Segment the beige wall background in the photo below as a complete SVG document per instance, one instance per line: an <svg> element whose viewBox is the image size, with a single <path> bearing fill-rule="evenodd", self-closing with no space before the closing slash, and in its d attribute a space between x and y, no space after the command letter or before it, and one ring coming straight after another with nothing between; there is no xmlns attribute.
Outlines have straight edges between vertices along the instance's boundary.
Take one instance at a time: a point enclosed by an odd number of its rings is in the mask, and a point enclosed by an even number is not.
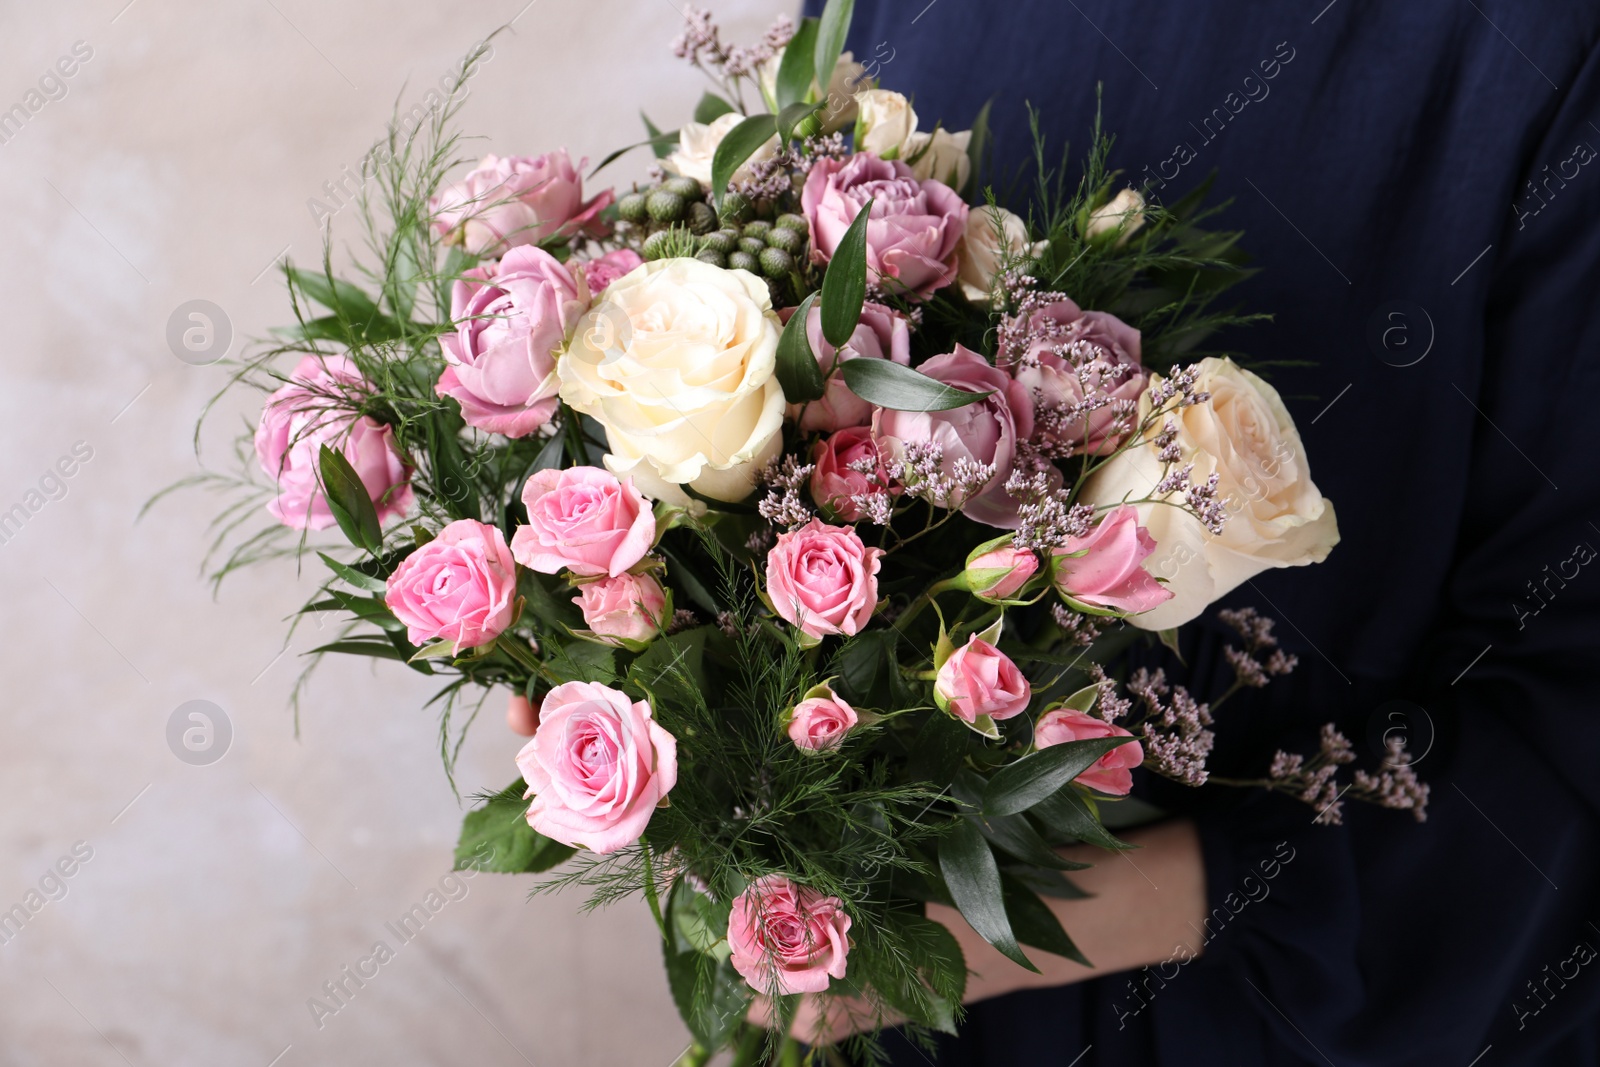
<svg viewBox="0 0 1600 1067"><path fill-rule="evenodd" d="M138 509L155 490L196 470L190 429L225 371L181 363L166 346L167 319L181 303L206 298L226 311L238 348L288 316L272 264L284 254L314 262L321 240L306 203L369 148L399 99L411 104L491 29L516 18L477 77L461 125L503 153L539 153L562 145L593 160L640 137L639 105L667 129L686 117L705 85L666 48L681 21L672 0L552 0L398 4L371 0L96 0L53 4L6 3L0 43L0 110L23 103L62 57L93 53L0 149L0 287L6 386L0 390L0 508L39 506L0 549L5 692L0 722L0 911L44 902L0 948L0 1065L580 1064L667 1067L687 1041L667 994L653 925L641 904L583 916L577 896L525 898L530 879L477 875L404 946L386 929L447 874L461 813L441 770L426 679L354 660L327 663L311 684L297 741L286 701L311 629L280 658L284 621L311 586L280 564L236 576L214 600L196 570L217 500L196 492L170 498L137 523ZM180 762L165 739L173 710L196 698L223 708L234 735L224 758L203 767ZM493 697L459 764L462 795L510 782L516 748ZM395 957L319 1029L306 1002L383 939ZM728 38L755 40L785 0L723 0L717 6ZM255 412L242 396L216 420L206 458L224 466L227 433ZM59 483L42 478L76 448L92 455ZM613 182L642 176L644 152L613 166ZM92 856L58 881L47 876L75 848Z"/></svg>

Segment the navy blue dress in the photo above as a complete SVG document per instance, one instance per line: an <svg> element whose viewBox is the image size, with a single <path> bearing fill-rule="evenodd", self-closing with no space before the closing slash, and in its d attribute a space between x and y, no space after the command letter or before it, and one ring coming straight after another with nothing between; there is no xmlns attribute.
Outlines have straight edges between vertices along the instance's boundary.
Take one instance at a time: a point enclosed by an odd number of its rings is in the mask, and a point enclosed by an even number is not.
<svg viewBox="0 0 1600 1067"><path fill-rule="evenodd" d="M1215 170L1217 196L1235 198L1221 223L1241 230L1261 272L1237 290L1245 307L1277 318L1226 339L1256 360L1309 360L1314 366L1271 371L1305 438L1316 482L1336 504L1343 540L1323 566L1266 573L1227 599L1276 616L1298 673L1223 711L1214 771L1260 772L1278 744L1310 750L1319 723L1337 721L1370 762L1386 728L1405 727L1433 795L1429 819L1348 807L1345 827L1312 826L1310 810L1286 798L1158 789L1160 803L1191 812L1201 826L1212 917L1200 960L975 1004L960 1039L943 1041L938 1064L1410 1067L1600 1064L1600 470L1600 4L1592 0L1307 0L1303 3L1124 0L859 0L850 48L875 62L884 86L911 94L924 128L964 129L991 96L999 174L1014 173L1031 149L1023 103L1039 107L1053 147L1082 142L1103 82L1106 126L1118 136L1112 163L1173 199ZM896 1046L896 1064L924 1064L917 1050Z"/></svg>

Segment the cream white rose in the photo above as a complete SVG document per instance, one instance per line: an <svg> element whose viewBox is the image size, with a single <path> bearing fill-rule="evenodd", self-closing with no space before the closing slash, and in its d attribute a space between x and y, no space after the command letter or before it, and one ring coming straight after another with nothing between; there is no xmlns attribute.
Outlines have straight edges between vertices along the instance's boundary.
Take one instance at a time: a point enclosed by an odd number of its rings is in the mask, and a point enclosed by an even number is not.
<svg viewBox="0 0 1600 1067"><path fill-rule="evenodd" d="M1092 238L1106 234L1117 233L1115 245L1122 246L1144 223L1145 201L1141 194L1130 187L1119 192L1110 202L1091 213L1086 230L1086 236Z"/></svg>
<svg viewBox="0 0 1600 1067"><path fill-rule="evenodd" d="M703 496L736 501L752 492L758 471L780 451L785 399L774 373L780 322L771 307L767 284L747 271L722 269L694 259L667 259L646 263L608 286L558 362L561 398L572 408L596 419L606 430L609 450L605 465L619 476L630 475L642 493L682 505L691 500L679 487L687 485Z"/></svg>
<svg viewBox="0 0 1600 1067"><path fill-rule="evenodd" d="M996 278L1001 269L1003 255L1014 257L1025 253L1033 259L1043 253L1048 243L1042 240L1029 246L1027 226L1019 216L995 204L972 209L958 249L959 265L958 282L964 296L970 301L981 306L988 306Z"/></svg>
<svg viewBox="0 0 1600 1067"><path fill-rule="evenodd" d="M1202 484L1213 472L1219 476L1218 494L1229 516L1220 535L1213 535L1186 510L1164 503L1137 503L1140 519L1158 546L1144 566L1176 595L1162 606L1127 620L1141 629L1156 630L1177 626L1200 615L1208 605L1265 569L1320 563L1339 539L1333 504L1313 484L1301 438L1275 388L1228 359L1208 358L1200 361L1197 389L1211 393L1210 402L1182 408L1173 414L1184 463L1194 463L1193 482ZM1163 473L1158 450L1148 437L1113 458L1086 483L1082 499L1101 506L1148 497ZM1149 412L1149 390L1141 399L1141 416ZM1161 376L1151 375L1150 389L1160 384Z"/></svg>
<svg viewBox="0 0 1600 1067"><path fill-rule="evenodd" d="M711 182L713 157L718 146L726 135L747 116L730 111L707 124L687 122L680 129L678 147L661 160L663 168L672 173L695 179L707 187ZM735 173L734 180L748 179L750 165L769 158L776 152L777 140L776 135L754 152Z"/></svg>
<svg viewBox="0 0 1600 1067"><path fill-rule="evenodd" d="M902 154L919 180L936 179L960 193L970 174L970 162L968 151L971 135L970 130L953 133L937 127L932 133L913 132L907 140Z"/></svg>
<svg viewBox="0 0 1600 1067"><path fill-rule="evenodd" d="M813 77L810 89L812 98L824 104L820 113L821 133L828 134L840 130L854 122L857 116L856 87L866 72L862 64L854 62L852 52L845 50L837 60L824 96ZM764 101L773 115L779 112L776 101L776 80L786 49L779 49L771 59L757 67L756 74Z"/></svg>
<svg viewBox="0 0 1600 1067"><path fill-rule="evenodd" d="M854 140L856 150L869 152L886 160L901 159L907 155L907 143L917 128L917 116L906 97L899 93L880 89L869 89L855 94L858 110Z"/></svg>

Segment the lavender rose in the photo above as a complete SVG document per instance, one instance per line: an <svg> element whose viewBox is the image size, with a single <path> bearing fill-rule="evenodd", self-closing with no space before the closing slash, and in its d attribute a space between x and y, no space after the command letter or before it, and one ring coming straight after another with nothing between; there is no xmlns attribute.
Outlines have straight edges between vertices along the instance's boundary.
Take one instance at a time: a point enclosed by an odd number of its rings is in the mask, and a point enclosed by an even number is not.
<svg viewBox="0 0 1600 1067"><path fill-rule="evenodd" d="M574 167L564 148L538 157L502 157L490 154L459 182L450 184L429 202L439 234L460 242L469 253L483 257L499 256L514 247L537 244L551 237L575 235L580 232L601 237L605 229L597 216L615 197L609 189L584 202L580 170L586 160Z"/></svg>
<svg viewBox="0 0 1600 1067"><path fill-rule="evenodd" d="M1141 333L1109 313L1083 310L1074 302L1065 298L1034 311L1025 322L1007 322L1007 333L1019 334L1027 347L1009 369L1036 399L1035 425L1039 443L1062 455L1110 455L1132 430L1137 402L1148 380L1141 364Z"/></svg>

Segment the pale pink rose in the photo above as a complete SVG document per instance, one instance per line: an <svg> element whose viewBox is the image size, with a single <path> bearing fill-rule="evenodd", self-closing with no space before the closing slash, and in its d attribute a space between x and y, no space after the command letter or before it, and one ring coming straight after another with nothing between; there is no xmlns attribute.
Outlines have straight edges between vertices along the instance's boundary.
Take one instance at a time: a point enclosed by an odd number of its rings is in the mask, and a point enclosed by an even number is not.
<svg viewBox="0 0 1600 1067"><path fill-rule="evenodd" d="M1123 442L1138 416L1134 410L1148 380L1141 364L1141 333L1107 312L1083 311L1072 300L1062 299L1031 313L1025 325L1013 321L1008 328L1025 331L1034 338L1013 370L1015 378L1028 389L1036 404L1035 426L1038 442L1069 450L1067 454L1110 455ZM1110 404L1078 414L1074 410L1087 399L1103 397L1125 402L1124 425L1117 426L1118 411ZM1086 397L1084 370L1088 387Z"/></svg>
<svg viewBox="0 0 1600 1067"><path fill-rule="evenodd" d="M969 556L965 572L968 586L973 595L988 601L1000 601L1013 599L1039 569L1038 555L1032 551L1018 548L1008 542Z"/></svg>
<svg viewBox="0 0 1600 1067"><path fill-rule="evenodd" d="M811 638L835 634L854 635L866 625L876 607L881 549L866 547L853 528L827 525L815 518L797 530L779 535L766 560L767 591L776 612Z"/></svg>
<svg viewBox="0 0 1600 1067"><path fill-rule="evenodd" d="M529 788L525 796L534 798L525 818L535 831L561 843L603 854L613 852L640 839L655 809L675 785L677 774L676 739L654 721L651 706L645 701L632 702L626 694L598 683L570 682L555 686L542 700L536 733L517 755L516 762Z"/></svg>
<svg viewBox="0 0 1600 1067"><path fill-rule="evenodd" d="M801 700L793 709L787 728L787 735L800 750L811 752L819 752L834 748L842 742L846 734L859 723L859 715L850 704L824 686L824 693Z"/></svg>
<svg viewBox="0 0 1600 1067"><path fill-rule="evenodd" d="M851 921L838 898L825 896L778 874L756 879L733 903L729 919L728 938L733 966L751 987L764 994L821 993L828 988L830 978L845 978Z"/></svg>
<svg viewBox="0 0 1600 1067"><path fill-rule="evenodd" d="M667 596L658 581L648 574L623 573L614 577L604 577L578 584L578 595L572 599L581 608L585 622L590 630L602 637L646 643L660 632L666 621Z"/></svg>
<svg viewBox="0 0 1600 1067"><path fill-rule="evenodd" d="M1132 737L1129 731L1090 715L1070 708L1058 708L1042 715L1034 727L1034 745L1040 749L1072 741L1109 737ZM1113 748L1077 777L1075 781L1105 794L1126 795L1132 788L1131 769L1140 765L1143 759L1142 745L1136 740Z"/></svg>
<svg viewBox="0 0 1600 1067"><path fill-rule="evenodd" d="M865 238L869 281L912 299L924 299L956 278L956 251L966 224L969 209L957 193L939 181L915 179L911 167L899 160L887 161L863 152L844 160L822 158L812 167L802 192L802 210L809 223L813 261L826 264L864 203L873 200Z"/></svg>
<svg viewBox="0 0 1600 1067"><path fill-rule="evenodd" d="M942 449L942 470L949 474L959 459L994 465L993 476L970 498L955 501L935 500L941 506L957 505L970 519L1003 529L1015 529L1020 501L1003 488L1013 470L1019 443L1033 435L1034 407L1027 389L975 352L958 345L953 352L931 358L917 367L923 374L957 388L990 394L982 400L953 410L927 412L884 410L875 418L879 444L899 459L904 457L906 444L929 443Z"/></svg>
<svg viewBox="0 0 1600 1067"><path fill-rule="evenodd" d="M814 466L809 485L813 500L830 515L847 522L854 522L862 518L862 511L853 498L889 492L889 477L880 451L875 443L870 428L850 426L815 444L812 457ZM851 465L870 460L876 468L872 479L865 473L851 469Z"/></svg>
<svg viewBox="0 0 1600 1067"><path fill-rule="evenodd" d="M490 153L459 182L452 182L429 202L436 230L443 236L458 235L466 251L481 257L496 257L517 246L534 245L549 238L576 235L602 236L606 229L598 216L615 196L609 189L584 202L580 169L588 162L582 159L575 168L564 148L539 157L501 157Z"/></svg>
<svg viewBox="0 0 1600 1067"><path fill-rule="evenodd" d="M1145 612L1172 598L1173 594L1146 571L1142 563L1156 549L1156 542L1139 522L1138 510L1130 505L1121 505L1108 513L1087 536L1068 538L1065 544L1053 552L1051 577L1055 588L1064 596L1085 604L1131 614Z"/></svg>
<svg viewBox="0 0 1600 1067"><path fill-rule="evenodd" d="M599 468L582 466L560 470L548 469L534 473L527 481L521 496L529 517L528 525L517 527L510 546L516 561L536 572L552 574L568 569L582 576L620 575L644 558L654 544L656 528L654 513L648 501L634 487L631 478L619 481L611 472Z"/></svg>
<svg viewBox="0 0 1600 1067"><path fill-rule="evenodd" d="M516 608L516 584L515 564L501 529L465 518L446 525L434 538L408 555L387 579L384 601L406 628L408 641L418 646L437 640L450 641L456 651L490 643L512 623Z"/></svg>
<svg viewBox="0 0 1600 1067"><path fill-rule="evenodd" d="M644 262L638 253L627 247L602 254L599 258L582 261L581 266L584 272L590 293L596 295L603 291L614 281L628 274Z"/></svg>
<svg viewBox="0 0 1600 1067"><path fill-rule="evenodd" d="M351 409L372 389L348 357L306 355L295 368L288 383L268 396L253 440L261 469L276 482L276 494L267 504L267 511L282 524L296 529L322 530L336 523L321 487L320 450L324 444L343 455L357 474L373 502L380 522L406 515L415 500L409 481L411 470L394 442L392 428Z"/></svg>
<svg viewBox="0 0 1600 1067"><path fill-rule="evenodd" d="M839 363L856 358L885 358L903 365L909 365L910 332L906 317L880 304L866 302L854 333L836 350L822 335L820 307L813 306L807 315L806 332L811 349L825 378L824 396L808 403L789 405L787 414L803 432L831 432L842 428L869 425L876 407L851 391L845 383ZM785 324L796 309L791 308L778 312Z"/></svg>
<svg viewBox="0 0 1600 1067"><path fill-rule="evenodd" d="M556 353L565 343L567 334L587 306L587 292L564 266L541 248L521 247L510 250L500 262L471 270L453 285L451 315L457 330L439 338L448 365L436 385L436 394L457 399L467 425L512 437L526 436L545 424L559 407Z"/></svg>
<svg viewBox="0 0 1600 1067"><path fill-rule="evenodd" d="M974 634L965 645L955 651L937 671L934 688L935 698L940 707L970 724L985 715L997 721L1012 717L1026 710L1032 695L1030 683L1011 659L986 640Z"/></svg>

